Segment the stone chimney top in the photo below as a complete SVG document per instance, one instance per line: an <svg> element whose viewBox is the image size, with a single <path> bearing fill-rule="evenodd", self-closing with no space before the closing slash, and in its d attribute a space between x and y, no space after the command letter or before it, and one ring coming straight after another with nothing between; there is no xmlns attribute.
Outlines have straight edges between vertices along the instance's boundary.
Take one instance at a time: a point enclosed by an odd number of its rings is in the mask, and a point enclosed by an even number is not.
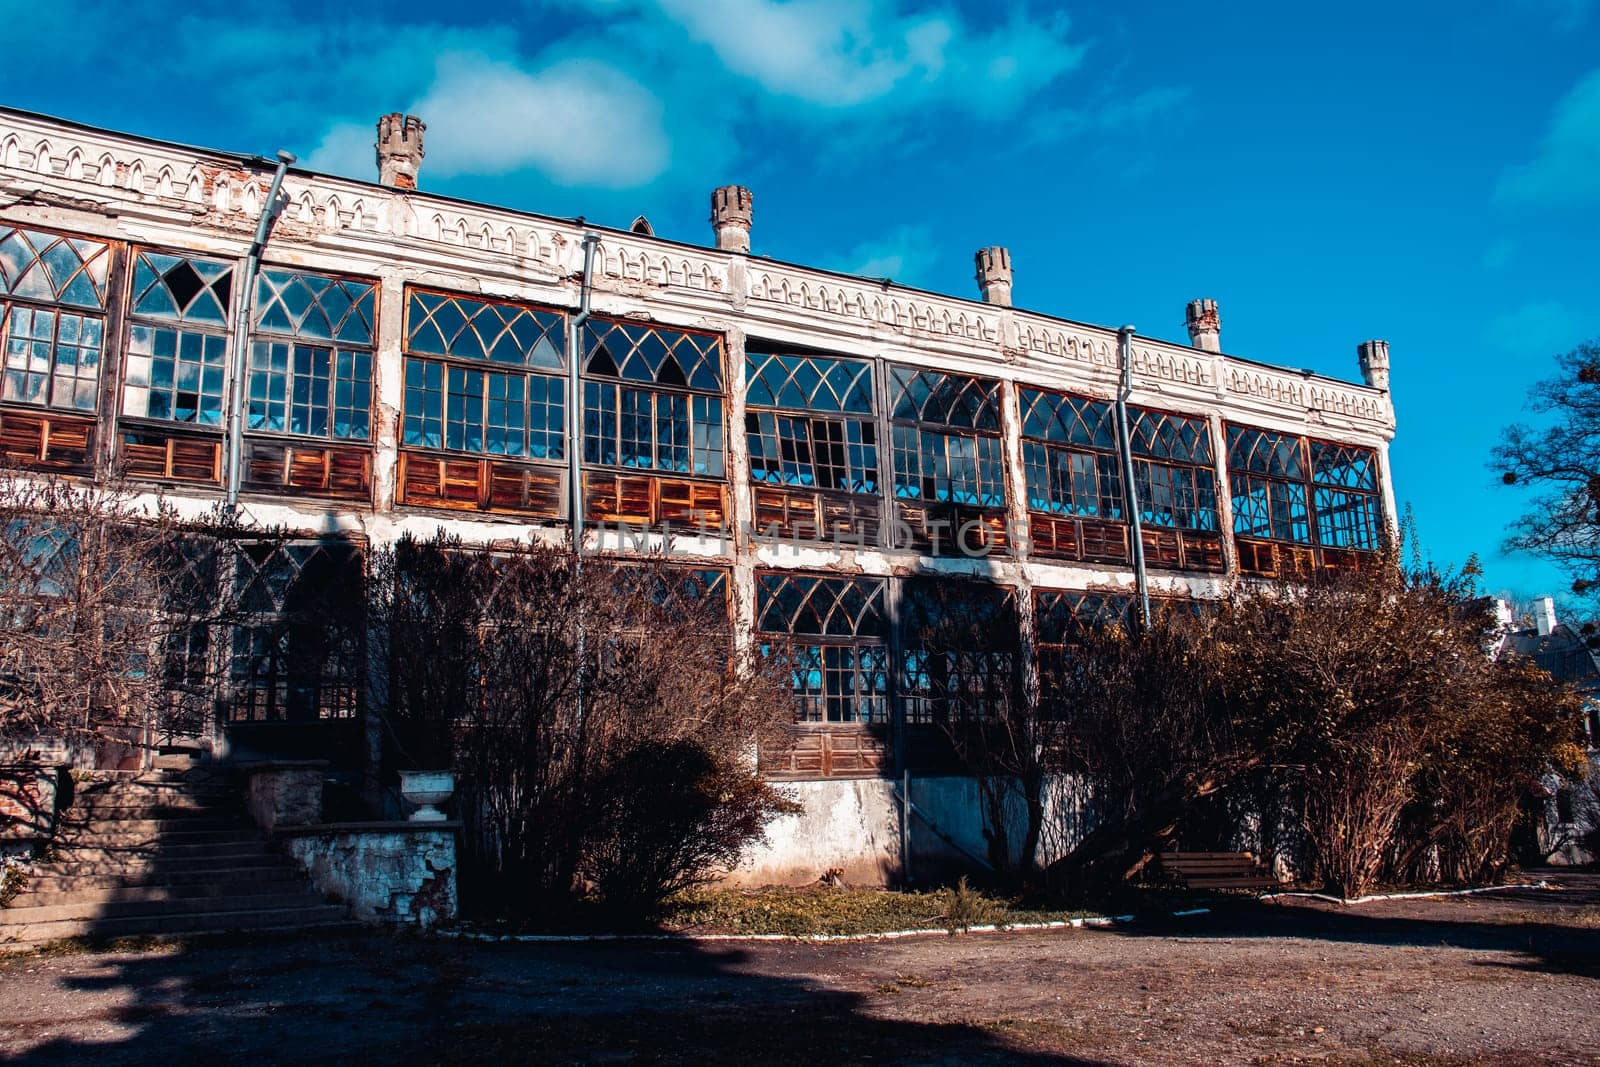
<svg viewBox="0 0 1600 1067"><path fill-rule="evenodd" d="M1002 306L1011 306L1013 275L1009 249L999 246L992 246L979 250L975 255L977 284L984 302Z"/></svg>
<svg viewBox="0 0 1600 1067"><path fill-rule="evenodd" d="M750 249L750 234L753 218L753 197L750 189L736 185L729 185L714 189L711 195L711 222L714 230L717 249L733 252L748 253Z"/></svg>
<svg viewBox="0 0 1600 1067"><path fill-rule="evenodd" d="M1533 612L1536 629L1539 636L1548 636L1556 626L1557 622L1553 597L1549 596L1543 596L1535 599Z"/></svg>
<svg viewBox="0 0 1600 1067"><path fill-rule="evenodd" d="M1383 340L1370 340L1358 344L1358 355L1362 377L1369 387L1388 391L1390 382L1390 359L1388 342Z"/></svg>
<svg viewBox="0 0 1600 1067"><path fill-rule="evenodd" d="M381 116L377 123L376 157L379 170L379 182L384 185L402 189L416 189L421 162L424 155L423 137L426 126L419 117L396 112Z"/></svg>
<svg viewBox="0 0 1600 1067"><path fill-rule="evenodd" d="M1186 308L1186 322L1192 346L1208 352L1220 353L1220 317L1217 301L1209 298L1190 300Z"/></svg>

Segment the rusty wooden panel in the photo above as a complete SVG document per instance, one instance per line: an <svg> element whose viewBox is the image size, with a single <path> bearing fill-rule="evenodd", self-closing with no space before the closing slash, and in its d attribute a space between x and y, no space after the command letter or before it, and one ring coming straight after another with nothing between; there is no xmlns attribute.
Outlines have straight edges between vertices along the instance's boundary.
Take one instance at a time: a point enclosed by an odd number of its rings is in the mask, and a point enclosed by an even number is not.
<svg viewBox="0 0 1600 1067"><path fill-rule="evenodd" d="M897 501L897 541L906 542L896 546L944 556L1007 551L1009 546L1004 510L943 503Z"/></svg>
<svg viewBox="0 0 1600 1067"><path fill-rule="evenodd" d="M890 765L890 728L886 725L869 725L808 723L795 726L784 745L761 754L761 769L764 774L781 779L811 779L833 777L874 777L884 773Z"/></svg>
<svg viewBox="0 0 1600 1067"><path fill-rule="evenodd" d="M1278 564L1275 543L1236 535L1235 541L1238 554L1240 571L1245 574L1266 577L1277 577Z"/></svg>
<svg viewBox="0 0 1600 1067"><path fill-rule="evenodd" d="M7 464L65 473L89 473L93 468L94 420L43 412L7 410L0 412L0 455Z"/></svg>
<svg viewBox="0 0 1600 1067"><path fill-rule="evenodd" d="M221 481L222 439L149 430L129 430L123 435L122 470L132 477L217 484Z"/></svg>
<svg viewBox="0 0 1600 1067"><path fill-rule="evenodd" d="M835 539L870 546L879 544L880 510L877 498L839 497L820 496L822 538L830 540Z"/></svg>
<svg viewBox="0 0 1600 1067"><path fill-rule="evenodd" d="M1141 532L1141 540L1147 566L1168 569L1179 569L1182 565L1182 556L1179 532L1173 529L1161 527L1142 527Z"/></svg>
<svg viewBox="0 0 1600 1067"><path fill-rule="evenodd" d="M1129 527L1124 524L1095 519L1085 518L1079 520L1080 530L1080 558L1088 561L1112 563L1126 563L1130 561Z"/></svg>
<svg viewBox="0 0 1600 1067"><path fill-rule="evenodd" d="M1267 578L1295 579L1311 577L1317 566L1316 550L1310 546L1243 537L1235 537L1240 559L1240 568L1243 573Z"/></svg>
<svg viewBox="0 0 1600 1067"><path fill-rule="evenodd" d="M477 510L547 519L559 519L561 512L561 474L556 468L474 459L458 459L401 451L398 477L398 500L406 505L464 510Z"/></svg>
<svg viewBox="0 0 1600 1067"><path fill-rule="evenodd" d="M344 494L370 496L372 473L372 456L369 450L352 450L340 449L331 451L328 467L327 484L330 491Z"/></svg>
<svg viewBox="0 0 1600 1067"><path fill-rule="evenodd" d="M1183 569L1219 573L1224 571L1226 566L1221 535L1215 532L1197 531L1181 531L1182 565Z"/></svg>
<svg viewBox="0 0 1600 1067"><path fill-rule="evenodd" d="M1036 512L1029 512L1029 537L1031 554L1045 557L1071 559L1079 558L1077 527L1074 521Z"/></svg>
<svg viewBox="0 0 1600 1067"><path fill-rule="evenodd" d="M243 481L245 488L259 492L274 492L363 502L370 496L371 456L368 449L319 445L306 443L246 439L245 446Z"/></svg>
<svg viewBox="0 0 1600 1067"><path fill-rule="evenodd" d="M754 519L757 534L832 542L836 538L844 544L878 545L880 525L878 498L798 490L790 490L760 485L753 487Z"/></svg>
<svg viewBox="0 0 1600 1067"><path fill-rule="evenodd" d="M1375 552L1348 549L1324 548L1321 551L1323 569L1334 571L1358 571L1372 565L1378 557Z"/></svg>
<svg viewBox="0 0 1600 1067"><path fill-rule="evenodd" d="M723 529L726 519L726 489L721 483L694 481L645 475L624 475L605 472L586 472L584 476L585 515L592 522L658 526L669 524L680 529Z"/></svg>

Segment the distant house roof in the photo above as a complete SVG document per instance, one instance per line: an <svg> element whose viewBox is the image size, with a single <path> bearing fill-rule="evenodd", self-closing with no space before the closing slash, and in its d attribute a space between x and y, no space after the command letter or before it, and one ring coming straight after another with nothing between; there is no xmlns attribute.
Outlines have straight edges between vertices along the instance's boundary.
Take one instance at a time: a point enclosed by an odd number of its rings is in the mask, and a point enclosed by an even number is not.
<svg viewBox="0 0 1600 1067"><path fill-rule="evenodd" d="M1569 682L1585 692L1600 693L1600 656L1590 649L1584 636L1565 624L1557 624L1548 635L1540 635L1535 628L1511 630L1506 636L1504 650L1528 657L1558 680Z"/></svg>

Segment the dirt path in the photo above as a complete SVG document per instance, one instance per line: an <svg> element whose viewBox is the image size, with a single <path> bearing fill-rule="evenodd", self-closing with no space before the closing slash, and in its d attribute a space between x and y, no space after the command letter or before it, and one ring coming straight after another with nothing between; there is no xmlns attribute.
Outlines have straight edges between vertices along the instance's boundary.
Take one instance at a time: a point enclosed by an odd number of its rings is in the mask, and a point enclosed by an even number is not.
<svg viewBox="0 0 1600 1067"><path fill-rule="evenodd" d="M249 1063L409 1060L414 1062L929 1063L1209 1063L1600 1064L1600 877L1567 877L1561 889L1341 908L1315 904L1240 904L1200 918L1107 931L975 936L847 945L486 945L379 937L239 946L211 945L167 952L18 959L0 963L0 1056L22 1063L144 1063L206 1058Z"/></svg>

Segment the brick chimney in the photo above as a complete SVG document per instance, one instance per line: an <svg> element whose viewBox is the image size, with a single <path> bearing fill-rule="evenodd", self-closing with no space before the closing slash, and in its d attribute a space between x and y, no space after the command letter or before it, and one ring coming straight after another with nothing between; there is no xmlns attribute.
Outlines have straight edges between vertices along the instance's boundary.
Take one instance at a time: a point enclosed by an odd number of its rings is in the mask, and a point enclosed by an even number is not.
<svg viewBox="0 0 1600 1067"><path fill-rule="evenodd" d="M982 300L987 303L1003 306L1012 306L1012 294L1013 272L1008 248L998 246L992 246L980 250L975 254L976 278Z"/></svg>
<svg viewBox="0 0 1600 1067"><path fill-rule="evenodd" d="M1383 340L1370 340L1358 344L1358 356L1362 375L1366 384L1373 388L1388 391L1390 382L1390 359L1388 342Z"/></svg>
<svg viewBox="0 0 1600 1067"><path fill-rule="evenodd" d="M748 253L750 249L750 234L753 216L753 197L750 189L736 185L728 185L713 190L711 197L711 222L714 230L717 249L733 252Z"/></svg>
<svg viewBox="0 0 1600 1067"><path fill-rule="evenodd" d="M1189 301L1186 308L1186 322L1192 346L1208 352L1220 353L1220 317L1217 300L1206 298Z"/></svg>
<svg viewBox="0 0 1600 1067"><path fill-rule="evenodd" d="M417 189L419 168L424 155L423 139L426 126L419 117L398 113L384 114L377 123L376 157L379 170L379 182L384 185L402 189Z"/></svg>

